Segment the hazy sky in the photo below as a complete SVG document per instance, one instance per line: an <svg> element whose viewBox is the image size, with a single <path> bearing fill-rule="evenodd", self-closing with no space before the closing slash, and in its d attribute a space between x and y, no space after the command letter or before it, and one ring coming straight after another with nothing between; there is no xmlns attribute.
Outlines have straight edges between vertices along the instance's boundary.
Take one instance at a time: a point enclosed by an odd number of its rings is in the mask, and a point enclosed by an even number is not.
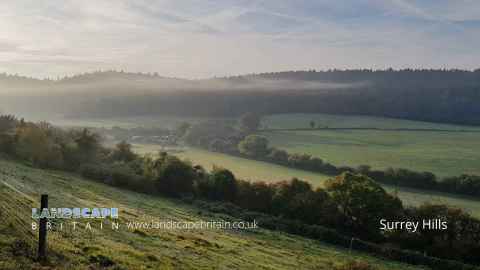
<svg viewBox="0 0 480 270"><path fill-rule="evenodd" d="M95 0L53 1L31 0L5 0L0 3L0 72L17 73L36 77L55 76L102 69L124 69L129 71L158 72L162 75L193 78L257 72L302 69L353 68L452 67L473 69L480 67L480 0L267 0L263 1L237 0L115 0L109 1Z"/></svg>

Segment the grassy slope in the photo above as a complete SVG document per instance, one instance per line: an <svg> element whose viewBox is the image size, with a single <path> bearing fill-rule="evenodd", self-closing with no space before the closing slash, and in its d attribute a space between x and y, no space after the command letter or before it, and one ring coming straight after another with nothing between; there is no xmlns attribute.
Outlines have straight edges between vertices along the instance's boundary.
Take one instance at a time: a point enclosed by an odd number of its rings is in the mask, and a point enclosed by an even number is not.
<svg viewBox="0 0 480 270"><path fill-rule="evenodd" d="M61 232L50 232L49 237L50 251L53 262L59 269L84 269L91 264L89 257L103 254L125 269L299 269L331 269L332 265L340 263L353 258L367 260L385 269L419 269L413 267L379 260L356 252L349 256L347 251L306 239L272 231L260 230L253 232L214 231L175 231L155 230L135 232L120 228L119 232L107 229L90 232L80 229ZM29 228L31 207L39 207L35 202L41 193L50 193L50 207L120 207L120 223L130 220L211 220L219 217L174 200L149 196L122 190L82 179L74 175L60 172L35 169L9 161L0 160L0 248L0 269L30 269L32 262L20 256L13 256L11 251L20 252L21 248L12 248L14 241L21 239L33 245L36 238Z"/></svg>
<svg viewBox="0 0 480 270"><path fill-rule="evenodd" d="M336 165L343 165L356 166L362 164L370 165L375 168L400 167L421 171L431 171L441 176L458 175L463 173L480 174L480 132L464 132L460 133L446 132L398 131L349 131L345 130L337 131L319 130L317 131L283 131L263 132L262 134L268 137L272 145L286 150L293 153L306 153L323 158ZM313 119L319 127L357 127L443 129L448 130L480 130L478 127L468 127L403 120L360 116L340 116L316 114L293 114L289 115L277 115L266 117L263 122L269 128L308 128L309 121Z"/></svg>
<svg viewBox="0 0 480 270"><path fill-rule="evenodd" d="M213 165L224 167L230 169L237 177L254 181L260 180L270 182L284 180L288 180L295 177L308 181L315 186L322 186L324 181L331 177L326 175L295 169L259 161L251 160L193 148L190 148L183 152L175 154L180 157L192 161L192 163L201 165L207 169L211 169ZM425 202L441 203L462 208L469 212L476 217L480 219L480 201L467 197L437 192L430 192L405 188L398 188L397 193L406 205L419 205ZM150 153L158 151L160 147L156 145L136 145L135 150L140 153ZM388 191L392 192L396 189L390 186L384 186Z"/></svg>

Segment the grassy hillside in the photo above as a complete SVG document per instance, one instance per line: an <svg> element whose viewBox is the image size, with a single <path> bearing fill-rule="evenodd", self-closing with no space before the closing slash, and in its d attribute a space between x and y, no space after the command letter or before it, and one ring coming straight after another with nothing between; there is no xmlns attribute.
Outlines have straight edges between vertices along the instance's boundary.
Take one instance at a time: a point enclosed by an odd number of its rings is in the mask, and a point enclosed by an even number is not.
<svg viewBox="0 0 480 270"><path fill-rule="evenodd" d="M311 183L315 186L321 186L325 180L331 176L315 173L297 169L293 169L265 162L257 161L199 149L189 148L184 151L174 154L182 158L190 160L195 164L199 164L208 169L211 169L213 165L224 167L230 169L237 177L254 181L260 180L268 182L284 180L288 180L295 177L305 180ZM480 201L467 197L437 192L429 192L422 190L417 190L406 188L395 188L391 186L384 186L388 191L392 192L396 191L398 195L406 205L419 205L426 202L446 204L464 209L476 217L480 218ZM135 150L140 153L154 153L162 148L156 145L135 145Z"/></svg>
<svg viewBox="0 0 480 270"><path fill-rule="evenodd" d="M213 230L191 231L155 230L129 230L122 226L123 222L134 221L168 220L189 221L231 219L227 216L218 216L175 200L149 196L119 189L85 180L75 175L54 171L35 169L16 163L0 159L0 249L0 269L41 269L27 256L32 254L36 237L29 228L31 220L31 207L38 207L38 199L41 192L50 194L49 207L118 207L120 211L120 229L115 231L108 228L101 230L92 225L95 229L91 232L81 226L75 230L71 228L49 233L49 246L52 269L100 269L99 264L112 265L107 269L299 269L327 269L351 259L367 260L383 269L420 269L404 265L376 259L367 255L354 252L350 254L345 250L310 240L281 233L259 229L254 231L229 231Z"/></svg>
<svg viewBox="0 0 480 270"><path fill-rule="evenodd" d="M451 132L407 131L343 130L281 131L261 132L270 139L271 145L295 153L307 153L324 159L336 165L356 166L366 164L375 168L400 167L420 171L429 171L441 176L451 176L465 173L472 174L480 174L480 138L479 128L382 118L355 116L309 115L304 114L300 115L275 115L264 119L264 126L274 129L285 128L307 128L312 119L318 127L343 128L347 127L356 128L361 127L390 128L429 129L458 130L471 130L477 132Z"/></svg>

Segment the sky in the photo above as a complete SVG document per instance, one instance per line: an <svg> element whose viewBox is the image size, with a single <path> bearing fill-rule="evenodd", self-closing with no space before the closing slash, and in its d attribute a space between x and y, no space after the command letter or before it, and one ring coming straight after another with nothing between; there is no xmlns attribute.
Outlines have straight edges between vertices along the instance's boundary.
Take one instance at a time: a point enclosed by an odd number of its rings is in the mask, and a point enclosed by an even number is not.
<svg viewBox="0 0 480 270"><path fill-rule="evenodd" d="M14 73L40 78L70 75L88 71L114 69L136 72L157 72L165 77L201 78L273 71L340 68L450 68L475 69L480 67L480 0L239 0L27 0L5 0L0 2L0 72Z"/></svg>

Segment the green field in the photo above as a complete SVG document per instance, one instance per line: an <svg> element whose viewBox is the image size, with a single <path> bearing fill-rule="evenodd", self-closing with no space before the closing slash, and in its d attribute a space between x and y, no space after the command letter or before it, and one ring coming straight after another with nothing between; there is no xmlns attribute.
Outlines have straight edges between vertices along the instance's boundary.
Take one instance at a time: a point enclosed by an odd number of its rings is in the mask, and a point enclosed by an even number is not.
<svg viewBox="0 0 480 270"><path fill-rule="evenodd" d="M174 154L183 159L187 159L195 164L199 164L210 170L214 165L223 167L233 171L239 177L246 180L272 182L283 180L288 180L295 177L307 180L313 183L320 183L328 178L328 175L319 174L302 170L299 170L286 167L265 162L257 161L203 150L199 149L187 148L186 149ZM134 145L134 151L141 154L154 153L163 148L157 145Z"/></svg>
<svg viewBox="0 0 480 270"><path fill-rule="evenodd" d="M120 211L120 230L112 230L107 226L102 231L93 223L93 231L87 230L80 224L75 231L71 228L49 233L49 250L51 265L57 269L300 269L327 269L351 259L359 259L368 261L382 269L421 269L416 267L380 260L364 254L355 252L350 254L345 250L311 240L282 233L259 229L252 231L205 230L199 231L161 230L129 230L122 226L123 222L161 220L189 221L231 219L227 216L213 214L175 200L150 196L119 189L83 179L75 175L61 172L35 169L9 161L0 160L0 216L2 220L0 224L0 269L54 269L40 267L25 255L32 254L36 237L30 228L31 217L31 207L38 207L39 194L46 193L50 194L49 207L118 207ZM104 268L94 265L100 259L115 264L108 268ZM20 243L27 243L26 247Z"/></svg>
<svg viewBox="0 0 480 270"><path fill-rule="evenodd" d="M342 116L316 115L277 115L264 118L264 124L269 128L275 129L306 128L310 120L314 119L318 126L342 127L408 128L419 129L471 130L476 132L448 132L426 131L389 131L367 130L316 130L274 131L260 132L269 139L272 146L287 150L293 153L305 153L322 158L335 165L340 165L356 166L364 164L380 169L391 167L404 168L420 171L429 171L443 177L463 174L463 173L480 175L480 128L467 127L392 119L355 116Z"/></svg>
<svg viewBox="0 0 480 270"><path fill-rule="evenodd" d="M415 121L400 119L366 116L344 115L314 114L276 114L274 115L265 116L262 120L262 124L264 128L273 129L293 129L310 128L309 123L313 120L317 127L342 128L374 128L393 129L397 128L420 129L433 129L456 130L469 130L480 131L480 127L468 126L464 126L448 124Z"/></svg>
<svg viewBox="0 0 480 270"><path fill-rule="evenodd" d="M315 186L322 186L325 180L331 177L329 176L315 173L302 170L294 169L265 162L257 161L199 149L189 148L181 152L174 154L183 159L190 160L192 163L201 165L207 169L211 169L214 165L227 168L233 172L238 178L256 181L274 182L284 180L288 180L294 177L305 180L311 183ZM384 186L388 191L392 192L397 191L398 195L406 205L411 205L416 206L426 202L446 204L464 209L476 217L480 218L480 201L456 195L404 188L395 188L391 186ZM134 150L141 154L152 153L156 153L161 148L156 145L135 145Z"/></svg>

